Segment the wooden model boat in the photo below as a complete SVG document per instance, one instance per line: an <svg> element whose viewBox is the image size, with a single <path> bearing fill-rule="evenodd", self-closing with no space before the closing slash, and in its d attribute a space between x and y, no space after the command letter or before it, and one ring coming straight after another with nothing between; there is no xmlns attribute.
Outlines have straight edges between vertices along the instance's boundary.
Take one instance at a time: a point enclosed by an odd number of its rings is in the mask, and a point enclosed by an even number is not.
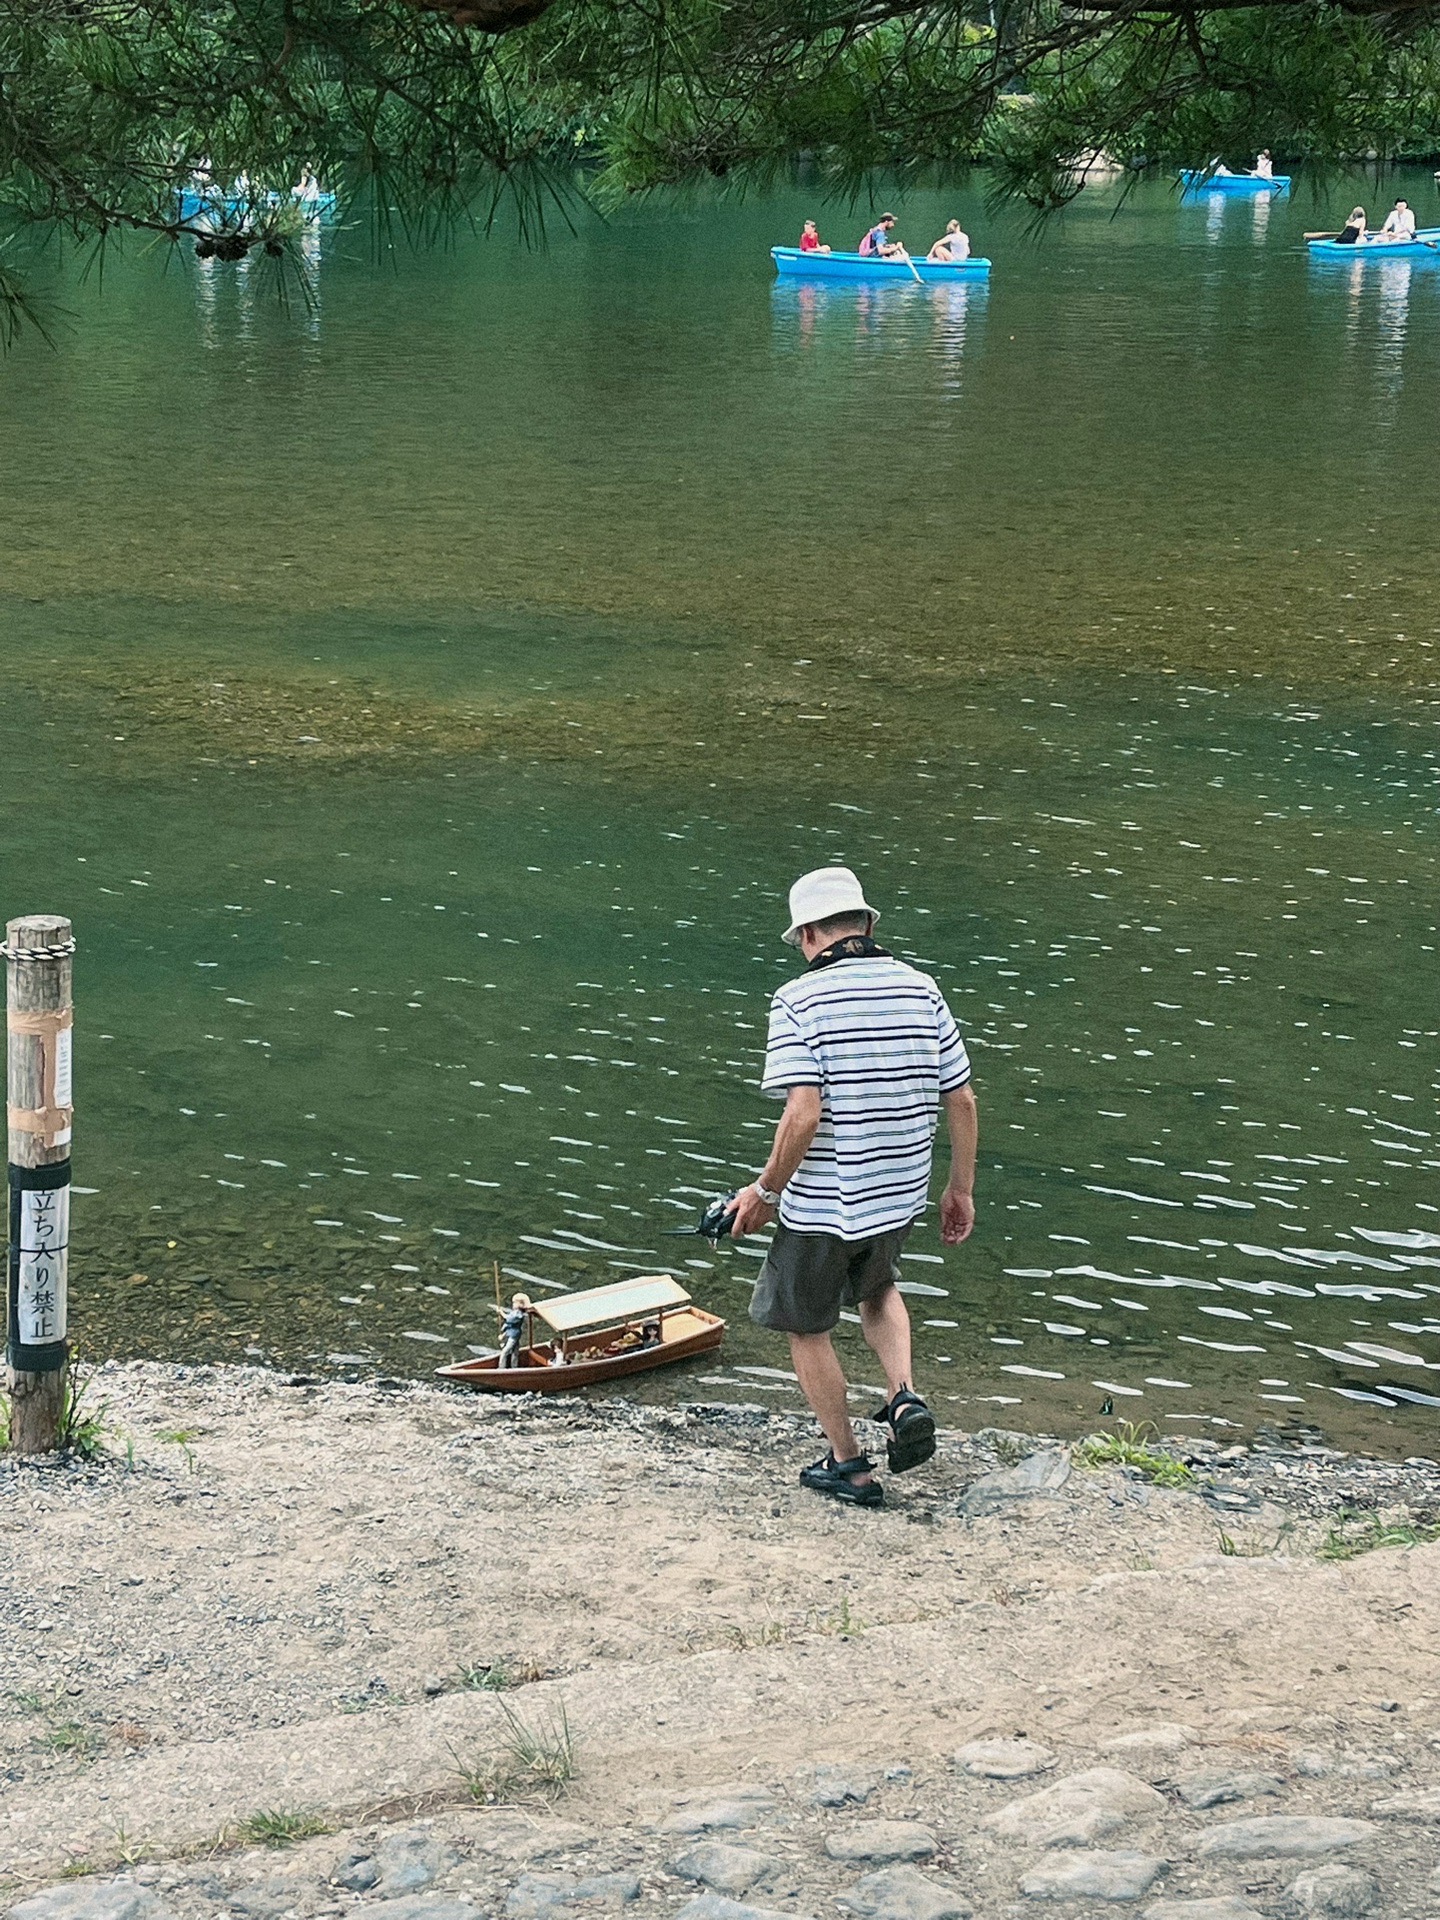
<svg viewBox="0 0 1440 1920"><path fill-rule="evenodd" d="M520 1348L517 1364L502 1368L498 1353L437 1368L438 1377L487 1392L566 1392L696 1357L720 1347L726 1327L723 1319L694 1305L683 1287L667 1275L621 1282L597 1289L559 1295L530 1306L529 1342ZM536 1343L534 1321L540 1320L554 1337Z"/></svg>

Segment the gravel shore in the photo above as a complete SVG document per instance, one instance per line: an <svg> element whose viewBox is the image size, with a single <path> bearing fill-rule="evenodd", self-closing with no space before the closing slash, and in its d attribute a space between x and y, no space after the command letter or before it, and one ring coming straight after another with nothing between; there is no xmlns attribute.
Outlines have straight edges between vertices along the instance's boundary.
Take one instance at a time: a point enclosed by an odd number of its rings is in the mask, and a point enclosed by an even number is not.
<svg viewBox="0 0 1440 1920"><path fill-rule="evenodd" d="M1247 1449L1189 1444L1189 1475L1166 1487L1140 1467L1087 1469L1056 1443L1008 1433L945 1434L933 1467L895 1480L883 1513L845 1511L800 1490L795 1473L818 1449L809 1421L746 1405L663 1408L575 1401L505 1406L428 1387L299 1383L261 1369L106 1366L91 1392L109 1403L107 1451L94 1462L1 1463L0 1909L26 1920L277 1920L377 1909L374 1920L570 1919L631 1906L697 1920L746 1920L740 1909L900 1920L1124 1909L1164 1920L1365 1913L1429 1920L1440 1911L1439 1545L1426 1542L1440 1499L1440 1467L1349 1459L1304 1438Z"/></svg>

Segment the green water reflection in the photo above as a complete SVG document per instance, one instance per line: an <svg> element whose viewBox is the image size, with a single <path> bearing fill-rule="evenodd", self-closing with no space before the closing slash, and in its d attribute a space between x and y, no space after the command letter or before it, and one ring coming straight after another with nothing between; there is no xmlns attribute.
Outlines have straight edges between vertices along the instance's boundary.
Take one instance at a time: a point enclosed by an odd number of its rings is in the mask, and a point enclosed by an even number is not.
<svg viewBox="0 0 1440 1920"><path fill-rule="evenodd" d="M633 213L536 257L481 243L391 274L345 234L326 242L314 315L278 313L232 273L119 266L58 357L27 349L3 368L0 558L11 697L0 719L11 777L1 869L6 912L58 905L81 934L77 1315L93 1348L414 1372L493 1337L491 1266L571 1285L672 1262L732 1324L724 1365L651 1382L650 1392L792 1398L781 1349L743 1317L757 1255L657 1237L760 1163L772 1115L755 1088L788 879L832 855L861 867L892 942L936 970L972 1040L984 1115L981 1227L960 1256L921 1229L909 1264L926 1382L958 1420L1092 1425L1102 1401L1157 1422L1296 1420L1381 1447L1422 1451L1440 1348L1440 1208L1435 1203L1434 564L1420 519L1435 424L1437 275L1402 263L1319 274L1293 246L1315 207L1186 206L1160 192L1080 211L1039 246L954 202L998 265L992 290L774 288L763 248L798 226L802 202ZM918 236L952 204L918 196L904 211Z"/></svg>

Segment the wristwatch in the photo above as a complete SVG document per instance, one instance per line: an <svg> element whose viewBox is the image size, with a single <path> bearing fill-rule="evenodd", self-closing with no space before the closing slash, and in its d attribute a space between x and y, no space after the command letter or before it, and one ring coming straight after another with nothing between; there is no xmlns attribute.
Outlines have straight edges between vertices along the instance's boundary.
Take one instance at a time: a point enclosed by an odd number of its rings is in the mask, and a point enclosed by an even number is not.
<svg viewBox="0 0 1440 1920"><path fill-rule="evenodd" d="M767 1207L778 1208L781 1198L780 1193L768 1190L763 1184L761 1180L757 1178L753 1184L758 1197Z"/></svg>

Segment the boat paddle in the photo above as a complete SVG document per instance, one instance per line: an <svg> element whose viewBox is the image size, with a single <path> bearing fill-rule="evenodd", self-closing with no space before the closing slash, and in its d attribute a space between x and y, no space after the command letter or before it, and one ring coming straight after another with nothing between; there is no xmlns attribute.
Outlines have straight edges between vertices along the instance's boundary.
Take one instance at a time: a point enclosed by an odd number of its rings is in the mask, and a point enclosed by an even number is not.
<svg viewBox="0 0 1440 1920"><path fill-rule="evenodd" d="M901 246L900 253L918 284L924 284L923 278L919 273L914 261L905 249Z"/></svg>

